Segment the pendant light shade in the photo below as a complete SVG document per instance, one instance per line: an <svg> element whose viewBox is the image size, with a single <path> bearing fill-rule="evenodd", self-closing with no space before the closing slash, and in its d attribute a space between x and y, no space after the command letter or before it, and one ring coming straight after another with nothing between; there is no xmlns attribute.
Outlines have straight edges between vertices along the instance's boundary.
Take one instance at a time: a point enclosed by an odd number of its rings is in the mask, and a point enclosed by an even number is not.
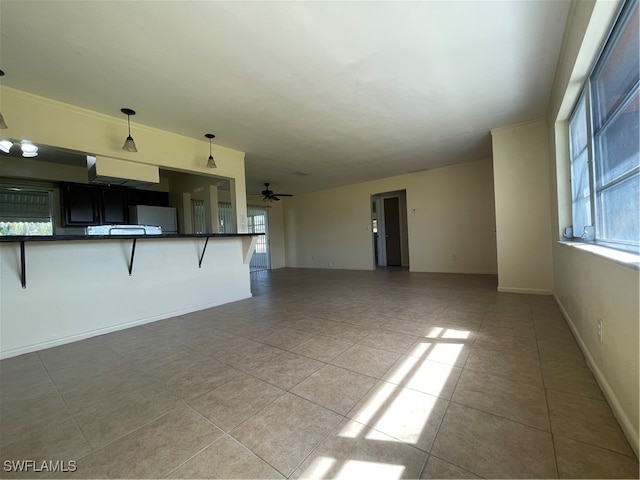
<svg viewBox="0 0 640 480"><path fill-rule="evenodd" d="M138 151L135 144L134 140L131 135L130 116L137 114L134 110L127 108L121 108L121 112L127 115L128 127L128 135L122 148L124 150L130 152L136 152Z"/></svg>
<svg viewBox="0 0 640 480"><path fill-rule="evenodd" d="M0 129L7 129L8 127L1 112L0 113ZM0 70L0 77L4 76L5 75L4 71Z"/></svg>
<svg viewBox="0 0 640 480"><path fill-rule="evenodd" d="M215 136L215 135L208 133L209 134L205 134L205 137L209 139L210 150L210 154L208 158L207 165L206 163L207 168L217 168L217 166L214 159L212 155L212 151L211 140L216 137Z"/></svg>

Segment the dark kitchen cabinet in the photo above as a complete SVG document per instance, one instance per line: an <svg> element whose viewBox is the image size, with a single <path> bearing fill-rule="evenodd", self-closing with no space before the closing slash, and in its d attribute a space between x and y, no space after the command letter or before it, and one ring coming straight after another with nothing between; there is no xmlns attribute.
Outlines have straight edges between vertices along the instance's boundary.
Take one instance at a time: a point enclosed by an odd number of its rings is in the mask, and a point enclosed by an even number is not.
<svg viewBox="0 0 640 480"><path fill-rule="evenodd" d="M99 187L100 219L102 224L124 224L128 223L128 214L127 189L115 188Z"/></svg>
<svg viewBox="0 0 640 480"><path fill-rule="evenodd" d="M98 191L94 186L79 184L62 184L60 188L62 200L63 215L62 216L65 226L75 226L96 225L100 223L98 204Z"/></svg>
<svg viewBox="0 0 640 480"><path fill-rule="evenodd" d="M169 206L169 194L166 192L118 187L103 186L69 183L64 183L60 185L61 197L63 226L84 226L106 224L127 224L129 220L129 206L140 205L160 206L164 207Z"/></svg>

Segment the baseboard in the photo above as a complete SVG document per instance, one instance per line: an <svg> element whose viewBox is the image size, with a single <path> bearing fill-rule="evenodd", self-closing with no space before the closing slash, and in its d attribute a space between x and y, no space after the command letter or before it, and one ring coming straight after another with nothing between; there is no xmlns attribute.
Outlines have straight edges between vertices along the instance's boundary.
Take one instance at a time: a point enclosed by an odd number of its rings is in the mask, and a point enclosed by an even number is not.
<svg viewBox="0 0 640 480"><path fill-rule="evenodd" d="M587 363L603 392L611 408L614 415L617 419L637 458L640 457L639 448L639 435L638 426L633 424L621 406L615 393L608 383L605 376L600 370L594 360L581 337L580 333L571 319L558 297L554 294L554 298L586 359Z"/></svg>
<svg viewBox="0 0 640 480"><path fill-rule="evenodd" d="M74 342L97 336L162 320L169 318L187 314L233 302L242 300L253 297L250 292L248 296L244 295L210 303L193 306L133 321L93 330L65 337L20 347L0 352L0 359L5 359Z"/></svg>
<svg viewBox="0 0 640 480"><path fill-rule="evenodd" d="M500 285L497 289L498 292L507 293L529 294L536 295L553 295L553 290L541 289L517 288L515 287L500 287Z"/></svg>

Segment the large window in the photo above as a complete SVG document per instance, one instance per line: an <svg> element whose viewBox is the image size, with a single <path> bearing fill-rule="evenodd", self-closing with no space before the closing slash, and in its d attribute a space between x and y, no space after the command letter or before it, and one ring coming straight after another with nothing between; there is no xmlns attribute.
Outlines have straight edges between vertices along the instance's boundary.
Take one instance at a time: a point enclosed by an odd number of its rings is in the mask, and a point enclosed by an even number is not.
<svg viewBox="0 0 640 480"><path fill-rule="evenodd" d="M638 18L638 0L629 0L625 5L613 28L611 33L570 118L570 144L572 211L574 236L624 250L638 251L640 247L640 108L639 85L640 57Z"/></svg>
<svg viewBox="0 0 640 480"><path fill-rule="evenodd" d="M53 235L52 211L52 189L48 189L33 187L6 187L0 185L0 236L13 235L23 236L30 235Z"/></svg>

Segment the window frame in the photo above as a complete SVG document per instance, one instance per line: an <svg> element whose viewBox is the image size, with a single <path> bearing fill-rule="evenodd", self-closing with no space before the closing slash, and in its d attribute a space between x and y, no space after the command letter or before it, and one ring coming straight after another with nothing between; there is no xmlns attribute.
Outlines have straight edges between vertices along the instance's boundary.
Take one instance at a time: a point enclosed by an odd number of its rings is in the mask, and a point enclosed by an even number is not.
<svg viewBox="0 0 640 480"><path fill-rule="evenodd" d="M636 242L631 242L602 238L603 221L600 193L613 188L634 177L640 178L640 165L635 165L629 170L606 182L599 182L599 163L596 157L599 147L596 142L601 141L608 128L618 120L640 90L640 83L638 79L628 87L625 94L602 120L596 130L594 112L597 107L598 95L595 79L606 65L608 57L614 49L626 26L632 19L632 13L638 5L638 0L629 0L623 3L610 28L590 69L568 118L568 153L570 186L571 220L575 224L574 207L574 163L585 150L574 156L571 133L572 122L583 100L585 107L587 142L586 146L589 181L590 225L585 226L584 232L573 231L571 236L564 236L572 240L588 242L615 249L640 254L640 239Z"/></svg>
<svg viewBox="0 0 640 480"><path fill-rule="evenodd" d="M56 213L56 206L55 202L56 198L56 187L47 183L32 182L28 180L18 181L12 181L3 177L0 181L0 191L24 191L45 194L47 198L47 203L49 214L50 233L22 234L19 236L51 236L55 234L57 224Z"/></svg>

